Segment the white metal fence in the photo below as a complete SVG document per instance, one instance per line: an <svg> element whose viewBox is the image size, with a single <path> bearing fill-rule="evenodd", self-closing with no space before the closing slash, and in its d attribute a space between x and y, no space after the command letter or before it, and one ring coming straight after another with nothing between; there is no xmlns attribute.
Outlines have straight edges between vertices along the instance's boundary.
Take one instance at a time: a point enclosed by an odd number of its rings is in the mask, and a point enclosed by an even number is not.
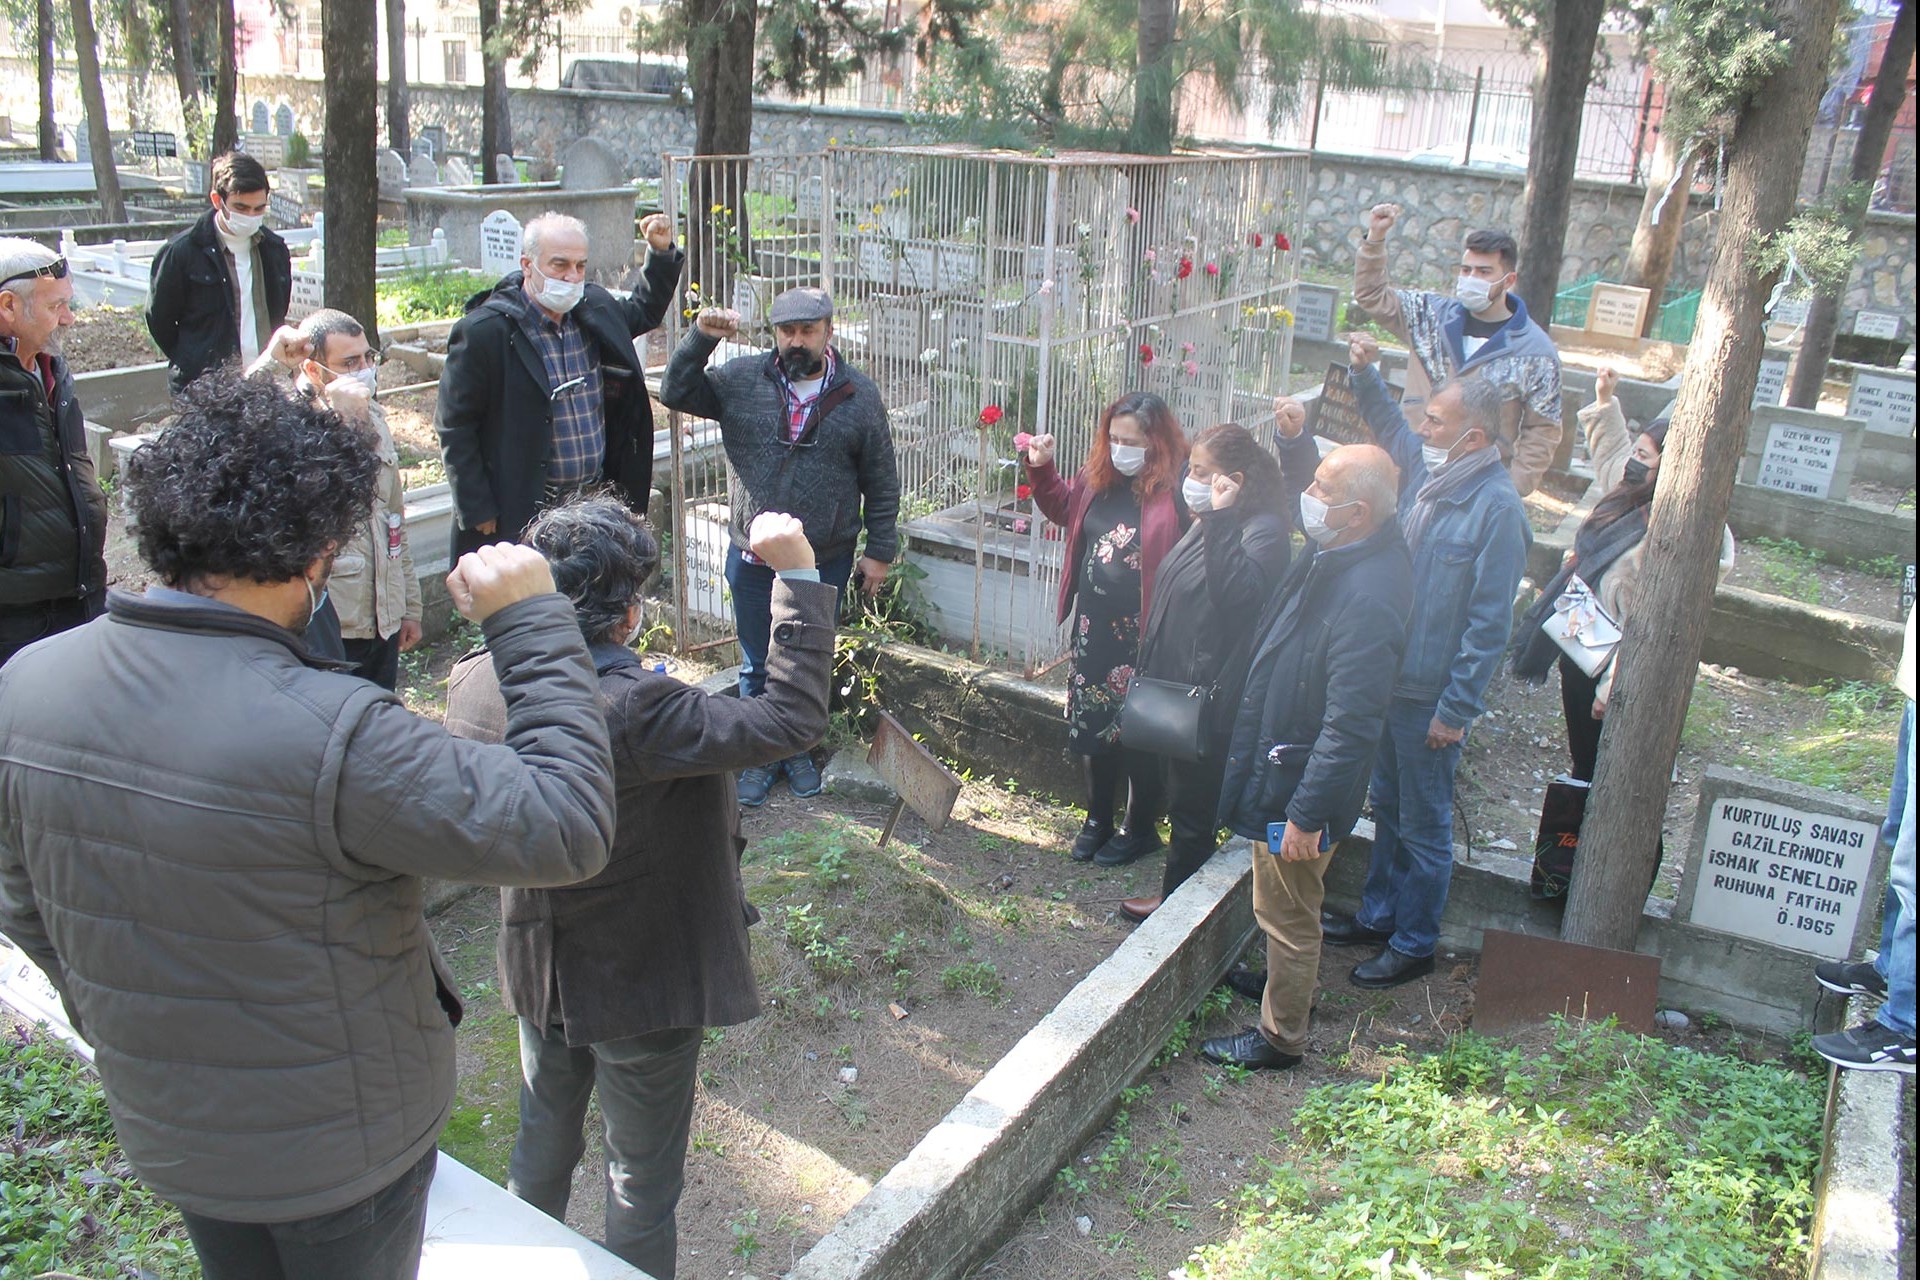
<svg viewBox="0 0 1920 1280"><path fill-rule="evenodd" d="M673 319L676 339L701 299L733 305L748 320L740 344L715 355L719 360L771 345L764 318L770 299L793 284L824 285L836 297L835 347L876 382L889 408L902 483L901 523L935 627L950 638L1038 671L1066 653L1066 633L1053 622L1062 542L1016 490L1015 433L1055 434L1065 470L1083 461L1102 409L1125 391L1150 390L1166 397L1191 435L1229 419L1267 430L1272 396L1288 388L1296 266L1287 238L1298 227L1306 176L1303 156L1270 154L1153 158L1089 153L1047 158L925 146L744 157L666 157L663 199L684 224L691 259L688 307ZM729 618L721 576L732 488L710 428L685 435L675 420L672 556L684 644L704 617L724 626Z"/></svg>

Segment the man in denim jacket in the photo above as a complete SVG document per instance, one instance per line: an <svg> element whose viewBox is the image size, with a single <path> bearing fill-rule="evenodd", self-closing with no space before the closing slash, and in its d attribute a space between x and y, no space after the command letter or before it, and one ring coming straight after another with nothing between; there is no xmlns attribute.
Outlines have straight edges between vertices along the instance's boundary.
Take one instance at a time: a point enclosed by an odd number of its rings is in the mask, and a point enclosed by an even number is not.
<svg viewBox="0 0 1920 1280"><path fill-rule="evenodd" d="M1411 426L1378 370L1378 344L1368 336L1350 337L1352 382L1362 415L1401 470L1401 527L1413 556L1415 593L1411 626L1369 792L1376 830L1363 901L1356 917L1327 911L1322 918L1325 941L1335 944L1386 944L1349 975L1359 987L1394 987L1430 973L1451 876L1454 778L1468 728L1484 709L1484 693L1510 637L1513 601L1532 537L1524 507L1505 466L1500 389L1471 373L1444 384L1424 403L1421 422ZM1282 461L1300 468L1302 443L1311 451L1311 438L1281 414Z"/></svg>

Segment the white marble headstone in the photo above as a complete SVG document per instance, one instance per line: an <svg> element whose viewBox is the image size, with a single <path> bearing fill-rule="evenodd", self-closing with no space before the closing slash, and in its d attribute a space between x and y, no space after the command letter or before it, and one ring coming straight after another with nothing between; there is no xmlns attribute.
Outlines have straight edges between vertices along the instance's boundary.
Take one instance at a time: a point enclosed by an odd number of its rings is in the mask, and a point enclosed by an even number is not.
<svg viewBox="0 0 1920 1280"><path fill-rule="evenodd" d="M494 210L482 220L480 231L480 270L490 276L503 276L519 268L522 227L519 221L507 210Z"/></svg>
<svg viewBox="0 0 1920 1280"><path fill-rule="evenodd" d="M376 171L380 197L390 199L401 199L407 184L407 173L406 162L397 152L390 149L383 149L376 154Z"/></svg>

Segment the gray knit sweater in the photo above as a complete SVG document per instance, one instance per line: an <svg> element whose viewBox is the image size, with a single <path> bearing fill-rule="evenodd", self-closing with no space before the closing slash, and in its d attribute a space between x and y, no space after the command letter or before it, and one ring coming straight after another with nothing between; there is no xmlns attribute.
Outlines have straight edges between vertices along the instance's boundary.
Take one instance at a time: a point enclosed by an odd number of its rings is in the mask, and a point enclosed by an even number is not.
<svg viewBox="0 0 1920 1280"><path fill-rule="evenodd" d="M820 407L797 443L787 443L785 397L770 353L739 357L711 370L706 363L719 342L694 328L681 341L665 370L660 398L668 407L719 422L728 458L746 489L747 501L739 505L732 533L736 546L746 547L746 524L760 511L786 512L800 518L818 559L824 562L855 551L863 524L867 535L864 555L889 563L896 559L899 483L888 416L876 386L836 354L834 376L821 392Z"/></svg>

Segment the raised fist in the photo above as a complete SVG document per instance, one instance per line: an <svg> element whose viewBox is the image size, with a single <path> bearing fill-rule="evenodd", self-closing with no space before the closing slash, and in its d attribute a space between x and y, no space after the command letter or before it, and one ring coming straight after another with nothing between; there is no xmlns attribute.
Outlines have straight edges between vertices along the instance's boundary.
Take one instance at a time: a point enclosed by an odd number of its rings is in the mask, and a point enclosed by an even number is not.
<svg viewBox="0 0 1920 1280"><path fill-rule="evenodd" d="M674 244L673 224L665 213L653 213L640 220L639 230L653 252L666 253L672 249Z"/></svg>
<svg viewBox="0 0 1920 1280"><path fill-rule="evenodd" d="M1026 450L1026 459L1029 466L1041 466L1050 464L1054 459L1057 441L1051 433L1032 436Z"/></svg>
<svg viewBox="0 0 1920 1280"><path fill-rule="evenodd" d="M1275 399L1274 406L1276 425L1279 434L1282 438L1291 439L1299 435L1305 424L1306 418L1305 406L1296 398L1289 396L1280 396Z"/></svg>
<svg viewBox="0 0 1920 1280"><path fill-rule="evenodd" d="M813 550L805 535L802 522L791 514L763 511L752 519L748 531L750 549L755 556L776 572L784 570L812 568L816 563Z"/></svg>
<svg viewBox="0 0 1920 1280"><path fill-rule="evenodd" d="M1402 212L1401 207L1392 203L1379 203L1370 209L1367 216L1367 232L1369 239L1376 241L1384 240L1392 229Z"/></svg>
<svg viewBox="0 0 1920 1280"><path fill-rule="evenodd" d="M738 334L740 314L730 308L710 307L702 310L697 319L697 327L702 334L721 340L730 340Z"/></svg>

